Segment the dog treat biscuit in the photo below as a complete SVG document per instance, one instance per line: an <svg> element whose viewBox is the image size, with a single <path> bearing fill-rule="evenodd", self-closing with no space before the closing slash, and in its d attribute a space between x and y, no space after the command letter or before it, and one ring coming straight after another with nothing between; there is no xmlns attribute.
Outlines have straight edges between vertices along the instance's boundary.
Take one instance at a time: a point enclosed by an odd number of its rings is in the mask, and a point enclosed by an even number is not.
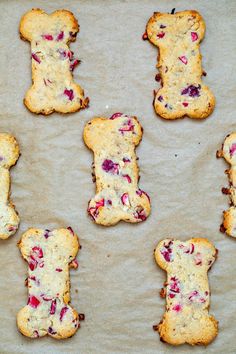
<svg viewBox="0 0 236 354"><path fill-rule="evenodd" d="M231 207L226 211L223 212L223 222L220 228L221 231L226 233L229 236L236 237L236 133L232 133L226 137L221 150L217 151L217 157L223 157L230 165L230 169L225 171L228 176L229 180L230 188L222 188L222 192L229 195Z"/></svg>
<svg viewBox="0 0 236 354"><path fill-rule="evenodd" d="M174 119L186 116L193 118L205 118L211 114L215 105L215 100L213 95L207 86L203 84L201 77L203 73L201 62L201 55L199 49L200 43L204 36L205 30L205 24L203 19L199 13L195 11L185 11L174 14L159 13L155 12L148 22L145 35L149 41L159 48L159 60L157 66L159 70L162 86L155 94L154 103L154 107L157 114L166 119Z"/></svg>
<svg viewBox="0 0 236 354"><path fill-rule="evenodd" d="M16 140L12 135L5 133L0 133L0 239L6 239L14 234L17 230L20 222L19 217L15 210L13 203L9 200L10 188L10 171L11 166L15 165L20 155L19 146Z"/></svg>
<svg viewBox="0 0 236 354"><path fill-rule="evenodd" d="M86 124L84 131L84 139L85 143L94 153L94 166L96 181L96 195L89 203L88 212L95 222L102 225L113 225L121 220L133 223L144 221L150 213L150 200L148 195L138 187L139 170L137 164L137 159L135 153L135 148L141 140L142 136L142 128L136 117L132 117L119 113L115 113L110 119L102 118L95 118Z"/></svg>
<svg viewBox="0 0 236 354"><path fill-rule="evenodd" d="M213 316L209 315L208 311L210 304L210 292L208 282L207 273L214 262L217 254L217 250L207 239L201 238L193 238L185 242L171 239L166 239L160 242L155 251L155 258L158 265L167 272L167 280L161 293L162 296L166 298L166 311L161 322L153 328L158 330L161 340L173 345L179 345L185 343L192 345L207 345L215 338L218 332L218 323Z"/></svg>
<svg viewBox="0 0 236 354"><path fill-rule="evenodd" d="M34 113L47 115L53 112L67 113L74 112L86 107L89 101L88 98L84 98L84 93L81 87L74 82L72 73L79 60L75 59L72 52L69 48L69 43L75 41L79 26L77 21L72 13L66 10L58 10L49 15L40 9L33 9L25 14L22 18L20 24L20 32L22 39L29 41L31 43L32 69L32 78L33 84L27 92L25 96L24 103L29 110Z"/></svg>
<svg viewBox="0 0 236 354"><path fill-rule="evenodd" d="M77 236L70 227L68 229L46 230L32 228L24 233L19 243L19 247L23 257L28 263L28 275L27 282L29 294L27 305L18 312L17 319L17 324L20 331L23 335L33 338L43 337L47 334L57 339L62 339L70 337L75 334L80 325L78 314L70 305L70 288L69 267L78 268L76 257L79 247L79 242Z"/></svg>

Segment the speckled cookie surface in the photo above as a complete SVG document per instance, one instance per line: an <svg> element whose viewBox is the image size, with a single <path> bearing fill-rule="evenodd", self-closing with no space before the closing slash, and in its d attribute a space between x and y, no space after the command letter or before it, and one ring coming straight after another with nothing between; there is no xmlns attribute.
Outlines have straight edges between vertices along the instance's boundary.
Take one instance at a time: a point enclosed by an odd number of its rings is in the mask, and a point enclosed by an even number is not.
<svg viewBox="0 0 236 354"><path fill-rule="evenodd" d="M207 272L214 262L217 254L217 250L207 239L201 238L194 238L185 242L171 239L166 239L160 242L155 251L155 258L158 265L167 272L167 280L162 291L162 296L166 298L166 311L162 320L157 327L161 340L173 345L179 345L185 343L192 345L207 345L216 337L218 330L218 323L213 316L209 315L208 311L210 304L210 293L208 281Z"/></svg>
<svg viewBox="0 0 236 354"><path fill-rule="evenodd" d="M195 11L185 11L174 14L159 13L155 12L148 22L146 29L147 36L150 42L159 48L158 68L160 73L162 87L155 93L154 103L154 107L157 114L166 119L174 119L186 116L199 119L205 118L211 114L215 105L215 100L211 91L201 80L202 73L201 56L199 49L200 43L204 36L205 30L205 25L204 21L199 13Z"/></svg>
<svg viewBox="0 0 236 354"><path fill-rule="evenodd" d="M22 334L28 337L35 338L42 337L48 334L50 336L57 339L62 339L70 337L75 334L79 326L79 322L78 313L69 305L70 299L70 286L69 267L77 268L78 264L75 258L79 248L79 242L77 236L70 227L67 229L48 230L36 229L30 229L24 233L19 243L19 247L23 257L28 263L28 275L27 282L29 295L27 305L18 312L17 319L17 324L19 329Z"/></svg>
<svg viewBox="0 0 236 354"><path fill-rule="evenodd" d="M86 124L84 131L84 139L85 143L94 153L94 170L96 181L96 196L89 201L88 212L89 214L97 224L109 226L115 224L121 220L128 222L135 223L144 221L150 213L150 200L148 195L138 187L139 171L135 152L135 148L141 140L142 136L142 129L137 118L128 116L121 113L116 113L109 119L101 117L93 119Z"/></svg>
<svg viewBox="0 0 236 354"><path fill-rule="evenodd" d="M19 150L19 146L16 140L12 135L5 133L0 133L0 239L6 239L11 236L17 231L19 224L20 220L18 215L15 210L13 203L9 200L10 190L10 174L9 170L11 166L15 165L19 157L20 152Z"/></svg>
<svg viewBox="0 0 236 354"><path fill-rule="evenodd" d="M229 236L236 237L236 133L232 133L226 137L221 150L217 151L217 157L223 157L230 166L230 167L226 172L228 176L229 180L230 188L222 188L222 192L229 195L230 199L230 203L231 207L227 210L223 212L223 223L221 226L220 230L225 233Z"/></svg>
<svg viewBox="0 0 236 354"><path fill-rule="evenodd" d="M88 104L88 98L84 98L84 93L82 88L74 82L72 73L75 67L80 62L74 58L73 53L69 48L69 43L75 41L79 26L77 21L71 12L64 10L58 10L49 15L40 9L33 9L25 14L22 18L20 24L20 36L31 43L32 71L32 79L33 83L31 87L27 92L25 96L24 103L29 110L34 113L47 115L53 112L67 113L74 112L86 107Z"/></svg>

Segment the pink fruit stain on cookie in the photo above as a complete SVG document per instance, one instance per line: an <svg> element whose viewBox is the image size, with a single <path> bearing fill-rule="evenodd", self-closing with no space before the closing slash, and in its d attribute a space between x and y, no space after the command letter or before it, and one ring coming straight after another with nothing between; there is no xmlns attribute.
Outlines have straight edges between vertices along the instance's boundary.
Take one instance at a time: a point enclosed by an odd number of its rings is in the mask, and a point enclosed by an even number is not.
<svg viewBox="0 0 236 354"><path fill-rule="evenodd" d="M198 97L200 96L200 92L201 86L200 83L198 86L192 85L190 85L182 90L181 93L181 95L187 95L191 97Z"/></svg>
<svg viewBox="0 0 236 354"><path fill-rule="evenodd" d="M161 39L162 38L165 36L165 32L161 31L161 32L157 34L157 38Z"/></svg>
<svg viewBox="0 0 236 354"><path fill-rule="evenodd" d="M79 263L78 263L77 259L76 259L72 260L73 261L69 264L75 269L77 269L79 267Z"/></svg>
<svg viewBox="0 0 236 354"><path fill-rule="evenodd" d="M198 40L198 34L195 32L191 32L191 36L192 42L194 42Z"/></svg>
<svg viewBox="0 0 236 354"><path fill-rule="evenodd" d="M173 311L180 312L182 309L183 308L181 304L177 304L173 306L172 309Z"/></svg>
<svg viewBox="0 0 236 354"><path fill-rule="evenodd" d="M64 31L61 31L58 35L56 40L59 41L61 41L64 37Z"/></svg>
<svg viewBox="0 0 236 354"><path fill-rule="evenodd" d="M121 197L122 204L126 206L130 206L129 195L128 193L124 193Z"/></svg>
<svg viewBox="0 0 236 354"><path fill-rule="evenodd" d="M194 251L195 247L193 243L189 243L191 244L189 246L185 246L182 244L179 245L179 248L183 250L183 253L190 254L192 254Z"/></svg>
<svg viewBox="0 0 236 354"><path fill-rule="evenodd" d="M80 61L77 59L75 59L70 65L70 70L73 71L77 65L78 65Z"/></svg>
<svg viewBox="0 0 236 354"><path fill-rule="evenodd" d="M34 295L30 295L32 296L29 296L28 302L27 304L31 306L31 307L36 309L39 305L40 303L40 302Z"/></svg>
<svg viewBox="0 0 236 354"><path fill-rule="evenodd" d="M55 314L56 310L56 299L54 299L51 304L50 311L50 315L51 315Z"/></svg>
<svg viewBox="0 0 236 354"><path fill-rule="evenodd" d="M117 174L118 176L119 172L119 164L115 163L111 160L107 159L105 159L102 164L102 168L104 171L108 173L108 172L113 174Z"/></svg>
<svg viewBox="0 0 236 354"><path fill-rule="evenodd" d="M63 307L60 312L60 321L64 320L63 319L63 318L68 310L68 308L67 307Z"/></svg>
<svg viewBox="0 0 236 354"><path fill-rule="evenodd" d="M119 131L123 134L126 132L132 131L134 130L134 126L131 119L127 119L129 120L127 121L123 124L122 128L119 129Z"/></svg>
<svg viewBox="0 0 236 354"><path fill-rule="evenodd" d="M135 193L141 197L143 195L145 195L148 199L150 203L150 198L148 194L144 191L140 189L136 191L137 192Z"/></svg>
<svg viewBox="0 0 236 354"><path fill-rule="evenodd" d="M64 91L64 95L66 95L71 102L74 98L74 93L72 89L65 89Z"/></svg>
<svg viewBox="0 0 236 354"><path fill-rule="evenodd" d="M50 235L49 236L50 230L48 229L46 229L44 235L45 238L47 239Z"/></svg>
<svg viewBox="0 0 236 354"><path fill-rule="evenodd" d="M183 55L183 56L178 57L178 58L183 64L187 65L188 61L187 57Z"/></svg>
<svg viewBox="0 0 236 354"><path fill-rule="evenodd" d="M134 216L135 218L142 221L145 221L147 218L146 214L143 208L139 208L135 211Z"/></svg>
<svg viewBox="0 0 236 354"><path fill-rule="evenodd" d="M49 34L44 34L46 35L42 35L42 38L46 40L51 41L53 40L53 36Z"/></svg>
<svg viewBox="0 0 236 354"><path fill-rule="evenodd" d="M34 246L32 249L33 253L37 256L35 257L42 258L43 258L43 253L42 248L38 246Z"/></svg>
<svg viewBox="0 0 236 354"><path fill-rule="evenodd" d="M118 113L114 113L109 119L113 120L122 116L124 114L120 112L116 112Z"/></svg>
<svg viewBox="0 0 236 354"><path fill-rule="evenodd" d="M198 265L202 265L202 254L199 252L197 252L194 258L195 264Z"/></svg>
<svg viewBox="0 0 236 354"><path fill-rule="evenodd" d="M231 158L233 156L236 150L236 143L233 143L230 148L229 150L230 156Z"/></svg>
<svg viewBox="0 0 236 354"><path fill-rule="evenodd" d="M36 55L38 54L32 53L32 55L31 55L34 60L40 64L41 62L40 58Z"/></svg>
<svg viewBox="0 0 236 354"><path fill-rule="evenodd" d="M172 249L173 241L170 240L166 245L165 242L161 251L161 253L164 258L167 262L171 262L172 260Z"/></svg>
<svg viewBox="0 0 236 354"><path fill-rule="evenodd" d="M68 229L73 236L74 234L74 233L73 229L69 226L68 228L67 226L67 231Z"/></svg>
<svg viewBox="0 0 236 354"><path fill-rule="evenodd" d="M131 183L132 182L131 178L127 173L126 175L122 175L122 177L126 179L128 183Z"/></svg>
<svg viewBox="0 0 236 354"><path fill-rule="evenodd" d="M37 268L38 263L31 254L30 259L30 261L28 262L30 270L33 271Z"/></svg>
<svg viewBox="0 0 236 354"><path fill-rule="evenodd" d="M62 272L62 270L63 269L59 268L54 269L58 272Z"/></svg>

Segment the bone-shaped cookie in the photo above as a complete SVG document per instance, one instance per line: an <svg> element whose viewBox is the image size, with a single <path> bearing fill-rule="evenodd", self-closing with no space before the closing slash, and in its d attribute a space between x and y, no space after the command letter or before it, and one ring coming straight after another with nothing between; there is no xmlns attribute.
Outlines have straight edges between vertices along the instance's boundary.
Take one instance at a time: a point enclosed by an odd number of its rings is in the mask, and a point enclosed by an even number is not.
<svg viewBox="0 0 236 354"><path fill-rule="evenodd" d="M20 152L18 144L15 138L9 134L5 133L1 133L0 136L0 239L6 239L11 236L17 231L19 223L19 217L14 208L13 203L9 200L10 188L10 171L11 166L15 165L19 157Z"/></svg>
<svg viewBox="0 0 236 354"><path fill-rule="evenodd" d="M28 304L18 312L17 319L17 324L21 333L28 337L36 338L48 335L57 339L61 339L73 336L79 327L79 322L78 313L69 305L70 299L70 284L69 267L77 268L78 264L75 258L79 248L79 242L77 236L70 227L67 229L48 230L36 229L30 229L24 233L19 243L19 247L23 257L28 263L28 292L29 290Z"/></svg>
<svg viewBox="0 0 236 354"><path fill-rule="evenodd" d="M33 9L25 14L22 18L20 24L20 31L21 37L31 43L32 69L32 78L33 84L27 92L25 96L24 102L27 108L33 113L48 115L55 111L62 113L74 112L86 107L90 99L84 97L83 89L79 85L74 82L72 73L75 67L80 62L74 58L73 53L69 48L69 43L75 41L79 26L77 21L71 12L64 10L58 10L50 15L39 9Z"/></svg>
<svg viewBox="0 0 236 354"><path fill-rule="evenodd" d="M217 157L223 157L230 165L230 169L225 171L228 175L230 186L229 188L222 188L222 193L230 195L230 202L231 206L228 210L223 212L223 222L220 228L221 231L226 233L229 236L236 237L236 133L232 133L226 137L222 146L221 150L217 151Z"/></svg>
<svg viewBox="0 0 236 354"><path fill-rule="evenodd" d="M96 195L89 203L88 212L97 224L106 225L113 225L122 220L133 223L144 221L150 213L150 200L148 195L138 187L139 171L135 152L135 148L139 143L142 137L142 128L137 119L137 118L128 116L121 113L115 113L110 119L102 118L95 118L86 124L84 131L84 140L86 144L94 153L94 165L96 181Z"/></svg>
<svg viewBox="0 0 236 354"><path fill-rule="evenodd" d="M200 43L204 36L205 30L205 24L203 19L199 13L195 11L185 11L174 14L158 13L154 13L148 22L143 39L148 39L152 43L159 48L159 59L157 67L159 69L162 86L155 94L154 103L155 112L165 119L174 119L186 116L193 118L205 118L211 114L215 105L215 100L213 95L209 88L202 82L201 77L203 73L201 63L201 55L199 49Z"/></svg>
<svg viewBox="0 0 236 354"><path fill-rule="evenodd" d="M201 238L194 238L185 242L171 239L166 239L160 242L155 251L155 258L158 265L167 272L167 281L164 285L164 289L162 289L161 295L166 297L166 311L161 322L153 328L159 331L161 341L174 345L179 345L185 343L193 345L197 344L206 345L214 339L218 331L218 323L213 316L209 315L210 293L208 282L207 272L214 262L217 254L217 250L207 239Z"/></svg>

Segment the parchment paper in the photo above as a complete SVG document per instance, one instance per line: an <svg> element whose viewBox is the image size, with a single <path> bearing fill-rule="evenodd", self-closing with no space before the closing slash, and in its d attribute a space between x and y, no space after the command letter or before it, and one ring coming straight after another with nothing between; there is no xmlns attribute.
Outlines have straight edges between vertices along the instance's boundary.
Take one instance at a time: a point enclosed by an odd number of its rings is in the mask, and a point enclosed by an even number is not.
<svg viewBox="0 0 236 354"><path fill-rule="evenodd" d="M222 218L222 210L228 208L228 197L221 194L221 187L228 184L224 171L227 167L223 160L216 160L215 155L225 136L235 130L236 88L236 1L201 1L98 1L61 1L0 0L0 131L12 133L18 139L22 155L12 171L12 197L21 218L21 225L16 235L0 244L0 353L107 353L236 353L236 329L236 240L227 237L218 231ZM85 313L87 319L81 323L81 328L73 338L59 342L48 337L38 340L30 340L18 333L15 322L17 311L27 303L27 290L24 286L27 268L16 245L22 234L30 227L54 228L72 226L79 235L82 246L78 259L80 266L77 271L71 271L71 286L72 304L80 313ZM87 202L95 194L95 186L92 182L91 173L92 153L83 145L82 136L84 124L95 115L108 116L118 111L138 116L144 130L143 140L137 150L141 176L140 187L150 194L152 202L152 214L145 223L137 225L121 223L114 227L104 228L93 224L86 214ZM206 22L207 32L201 47L204 68L208 75L204 80L212 89L216 97L217 105L212 116L203 121L189 120L165 121L156 116L152 107L152 90L159 86L155 81L157 49L148 42L141 39L147 21L154 11L169 12L175 7L177 11L193 9L200 11ZM219 256L209 274L212 295L210 312L219 320L219 336L208 348L184 346L174 348L160 342L159 336L151 327L162 319L165 301L158 296L166 274L156 266L152 253L159 240L170 236L185 239L192 237L208 237L219 250ZM71 10L78 19L81 30L72 48L82 61L74 76L91 100L89 109L66 116L54 114L46 119L32 114L23 106L22 99L31 82L30 45L19 38L18 27L21 16L32 7L42 8L49 13L60 8Z"/></svg>

